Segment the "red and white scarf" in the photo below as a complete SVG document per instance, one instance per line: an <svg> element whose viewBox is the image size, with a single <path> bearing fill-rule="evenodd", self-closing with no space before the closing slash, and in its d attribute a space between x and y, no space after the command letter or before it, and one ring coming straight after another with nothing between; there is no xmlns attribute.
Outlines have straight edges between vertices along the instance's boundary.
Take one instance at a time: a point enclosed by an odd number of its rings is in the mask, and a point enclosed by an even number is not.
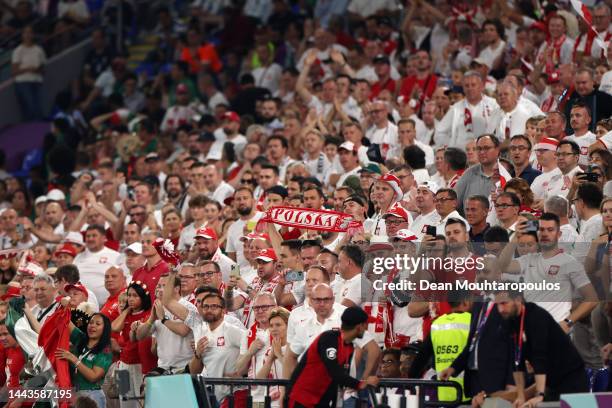
<svg viewBox="0 0 612 408"><path fill-rule="evenodd" d="M258 276L255 277L251 285L254 289L257 294L266 292L269 293L273 293L280 279L280 275L276 274L270 281L265 282ZM251 309L250 304L252 300L249 296L247 296L244 303L243 310L243 323L247 328L250 322L251 314Z"/></svg>
<svg viewBox="0 0 612 408"><path fill-rule="evenodd" d="M341 212L326 210L319 210L285 206L271 207L265 214L260 221L263 222L270 222L276 224L302 229L328 231L335 232L349 232L362 226L361 222L354 220L352 216Z"/></svg>

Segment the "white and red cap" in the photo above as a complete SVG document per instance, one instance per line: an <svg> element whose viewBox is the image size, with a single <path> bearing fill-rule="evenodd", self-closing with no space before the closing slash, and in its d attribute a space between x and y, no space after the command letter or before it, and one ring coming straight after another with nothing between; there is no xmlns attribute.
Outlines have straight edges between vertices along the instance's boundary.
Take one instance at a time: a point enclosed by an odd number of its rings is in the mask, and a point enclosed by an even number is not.
<svg viewBox="0 0 612 408"><path fill-rule="evenodd" d="M86 300L88 297L88 292L84 285L83 285L79 282L75 284L68 284L64 286L64 290L67 294L69 290L74 289L81 291L85 296Z"/></svg>
<svg viewBox="0 0 612 408"><path fill-rule="evenodd" d="M196 231L195 238L200 238L216 240L218 239L216 232L211 228L207 227L204 227L200 228Z"/></svg>
<svg viewBox="0 0 612 408"><path fill-rule="evenodd" d="M20 297L21 295L21 287L19 283L14 282L10 282L7 287L6 291L0 298L0 300L5 301L6 301L11 298L16 297Z"/></svg>
<svg viewBox="0 0 612 408"><path fill-rule="evenodd" d="M259 251L258 255L255 260L261 260L267 263L274 261L277 261L277 257L273 248L266 248L268 249L263 249Z"/></svg>
<svg viewBox="0 0 612 408"><path fill-rule="evenodd" d="M344 141L338 148L338 150L342 149L346 150L350 152L354 152L356 151L354 143L349 141Z"/></svg>
<svg viewBox="0 0 612 408"><path fill-rule="evenodd" d="M269 235L265 233L251 232L246 235L242 236L240 239L240 241L254 240L259 239L263 240L270 241Z"/></svg>
<svg viewBox="0 0 612 408"><path fill-rule="evenodd" d="M552 138L545 137L540 140L540 142L535 145L535 150L545 150L556 151L557 148L559 144L559 140Z"/></svg>
<svg viewBox="0 0 612 408"><path fill-rule="evenodd" d="M407 210L397 203L393 205L388 209L388 210L383 216L383 218L387 218L389 216L393 216L401 218L405 220L406 221L408 221L410 217Z"/></svg>
<svg viewBox="0 0 612 408"><path fill-rule="evenodd" d="M395 201L399 201L403 196L404 193L401 189L401 182L399 178L392 174L388 173L382 176L376 181L388 183L394 191L395 193Z"/></svg>
<svg viewBox="0 0 612 408"><path fill-rule="evenodd" d="M231 121L240 123L240 117L236 112L232 111L228 111L223 114L223 119L225 119Z"/></svg>
<svg viewBox="0 0 612 408"><path fill-rule="evenodd" d="M411 231L408 229L401 229L396 232L396 233L394 237L400 239L401 241L408 242L416 241L418 239L416 235Z"/></svg>
<svg viewBox="0 0 612 408"><path fill-rule="evenodd" d="M427 189L433 193L435 195L440 188L438 184L434 181L428 180L418 184L417 188L423 188Z"/></svg>
<svg viewBox="0 0 612 408"><path fill-rule="evenodd" d="M45 273L44 272L44 270L41 265L34 261L27 261L26 263L21 266L18 267L18 272L23 275L27 275L34 276Z"/></svg>

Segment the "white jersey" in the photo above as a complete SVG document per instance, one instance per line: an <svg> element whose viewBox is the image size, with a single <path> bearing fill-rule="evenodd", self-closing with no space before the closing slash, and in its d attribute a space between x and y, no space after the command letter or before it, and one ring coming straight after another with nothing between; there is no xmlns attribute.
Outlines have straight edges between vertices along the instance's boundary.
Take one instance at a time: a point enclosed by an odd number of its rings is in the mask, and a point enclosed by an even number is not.
<svg viewBox="0 0 612 408"><path fill-rule="evenodd" d="M76 256L74 260L74 264L79 270L81 282L84 286L93 291L99 304L104 304L108 298L109 294L104 285L105 272L112 266L117 265L121 255L120 253L106 247L94 253L87 249Z"/></svg>
<svg viewBox="0 0 612 408"><path fill-rule="evenodd" d="M417 236L417 240L420 242L426 233L426 226L438 226L441 221L441 217L435 209L429 213L424 215L422 214L416 217L413 222L410 226L409 229Z"/></svg>
<svg viewBox="0 0 612 408"><path fill-rule="evenodd" d="M589 162L588 152L589 146L597 141L596 135L589 131L587 131L584 135L580 136L572 135L564 137L564 140L568 140L573 141L579 145L580 149L579 165L584 166L588 166Z"/></svg>
<svg viewBox="0 0 612 408"><path fill-rule="evenodd" d="M153 323L152 335L156 340L157 346L158 366L167 370L169 369L184 368L189 362L193 356L193 352L191 348L191 342L193 339L193 333L190 333L186 336L181 336L175 333L168 328L158 319ZM197 310L193 304L184 299L179 299L179 304L197 314ZM164 317L172 321L181 322L178 318L172 315L168 310L164 308L165 315Z"/></svg>
<svg viewBox="0 0 612 408"><path fill-rule="evenodd" d="M246 331L240 327L230 324L225 321L220 324L215 330L210 330L208 324L202 320L201 316L196 311L190 310L184 323L192 330L196 344L202 338L207 336L208 342L208 346L202 356L202 362L204 366L202 373L204 376L216 378L221 377L226 377L234 374L236 369L235 365L240 353L241 340ZM215 396L220 403L230 393L230 389L226 386L215 386Z"/></svg>
<svg viewBox="0 0 612 408"><path fill-rule="evenodd" d="M524 292L526 301L536 303L550 313L556 321L560 322L569 317L574 291L581 288L590 283L583 266L573 257L561 251L556 255L546 259L539 253L522 256L516 259L519 264L526 283L539 283L543 281L559 284L559 290L543 290L537 291L533 290Z"/></svg>
<svg viewBox="0 0 612 408"><path fill-rule="evenodd" d="M576 167L566 174L559 174L551 178L550 183L545 191L544 198L546 199L553 196L560 195L566 198L572 185L572 178L578 173L583 173L579 166Z"/></svg>
<svg viewBox="0 0 612 408"><path fill-rule="evenodd" d="M544 199L547 191L552 180L556 177L562 174L559 168L555 167L554 169L547 172L544 172L535 178L531 185L531 190L533 191L535 199Z"/></svg>

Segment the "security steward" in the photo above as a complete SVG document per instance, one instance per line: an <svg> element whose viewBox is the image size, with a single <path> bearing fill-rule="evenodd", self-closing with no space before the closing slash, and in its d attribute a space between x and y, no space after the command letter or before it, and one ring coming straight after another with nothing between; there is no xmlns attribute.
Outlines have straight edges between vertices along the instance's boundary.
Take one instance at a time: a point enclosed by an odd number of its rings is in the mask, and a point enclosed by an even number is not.
<svg viewBox="0 0 612 408"><path fill-rule="evenodd" d="M311 344L301 358L291 377L288 391L289 399L289 408L335 407L338 394L338 387L349 387L360 391L368 386L377 386L379 381L377 376L370 376L364 382L352 377L348 373L354 349L353 341L362 337L367 329L368 315L358 306L346 308L341 317L341 328L325 331L318 336Z"/></svg>
<svg viewBox="0 0 612 408"><path fill-rule="evenodd" d="M472 307L471 294L467 291L455 291L449 294L448 301L452 312L441 316L432 322L430 335L425 340L422 347L423 353L419 353L410 370L410 378L419 378L433 355L434 360L434 368L439 376L445 369L449 367L466 346L470 328L471 315L470 311ZM438 401L452 401L456 399L456 389L448 387L438 387ZM449 377L449 380L458 382L463 387L463 377Z"/></svg>

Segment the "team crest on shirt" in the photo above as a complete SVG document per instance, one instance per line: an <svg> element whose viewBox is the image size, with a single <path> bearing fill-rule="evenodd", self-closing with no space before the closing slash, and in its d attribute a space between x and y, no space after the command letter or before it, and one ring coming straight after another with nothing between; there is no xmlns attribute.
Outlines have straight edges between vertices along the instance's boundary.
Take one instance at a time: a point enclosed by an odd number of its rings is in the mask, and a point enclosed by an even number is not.
<svg viewBox="0 0 612 408"><path fill-rule="evenodd" d="M547 274L552 276L556 276L558 273L560 269L560 266L556 265L551 265L548 270Z"/></svg>
<svg viewBox="0 0 612 408"><path fill-rule="evenodd" d="M337 351L335 348L329 348L327 349L326 350L326 354L327 358L331 360L335 360L336 359Z"/></svg>
<svg viewBox="0 0 612 408"><path fill-rule="evenodd" d="M344 288L342 292L341 298L342 296L343 298L346 297L346 296L348 292L348 288Z"/></svg>
<svg viewBox="0 0 612 408"><path fill-rule="evenodd" d="M581 155L588 155L588 147L586 146L582 146L581 149Z"/></svg>
<svg viewBox="0 0 612 408"><path fill-rule="evenodd" d="M220 347L224 346L225 344L225 340L223 336L217 339L217 346Z"/></svg>
<svg viewBox="0 0 612 408"><path fill-rule="evenodd" d="M103 264L106 263L107 263L108 259L107 257L100 257L99 259L99 263Z"/></svg>

